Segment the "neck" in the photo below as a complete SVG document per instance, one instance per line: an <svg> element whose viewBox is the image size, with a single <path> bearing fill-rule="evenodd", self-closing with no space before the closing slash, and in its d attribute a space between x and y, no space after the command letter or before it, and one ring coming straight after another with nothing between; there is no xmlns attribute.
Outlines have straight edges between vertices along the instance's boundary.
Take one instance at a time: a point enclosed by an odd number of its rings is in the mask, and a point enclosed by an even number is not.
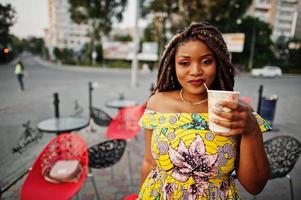
<svg viewBox="0 0 301 200"><path fill-rule="evenodd" d="M180 92L180 97L183 102L194 106L198 106L207 102L207 98L197 101L193 101L185 99L183 93L183 89L181 89Z"/></svg>
<svg viewBox="0 0 301 200"><path fill-rule="evenodd" d="M207 92L199 94L188 94L182 89L181 88L182 92L182 95L185 100L192 102L196 102L201 101L207 99Z"/></svg>

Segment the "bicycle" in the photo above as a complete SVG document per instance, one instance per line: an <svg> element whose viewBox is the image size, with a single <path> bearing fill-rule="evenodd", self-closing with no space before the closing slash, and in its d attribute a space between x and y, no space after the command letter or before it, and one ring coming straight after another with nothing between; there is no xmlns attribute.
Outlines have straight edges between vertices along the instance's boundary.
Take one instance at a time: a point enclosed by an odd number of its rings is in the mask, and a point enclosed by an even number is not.
<svg viewBox="0 0 301 200"><path fill-rule="evenodd" d="M25 123L21 125L25 128L25 129L21 136L18 140L18 142L16 146L12 148L12 153L18 153L22 154L25 148L29 146L28 145L34 142L36 142L36 143L42 138L43 134L42 132L38 130L31 127L30 125L31 121L29 120Z"/></svg>

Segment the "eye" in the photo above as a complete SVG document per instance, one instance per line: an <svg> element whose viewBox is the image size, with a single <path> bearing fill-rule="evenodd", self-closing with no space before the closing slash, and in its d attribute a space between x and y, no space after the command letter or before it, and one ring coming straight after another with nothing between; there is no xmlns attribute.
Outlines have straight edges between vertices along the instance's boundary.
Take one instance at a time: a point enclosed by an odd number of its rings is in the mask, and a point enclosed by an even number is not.
<svg viewBox="0 0 301 200"><path fill-rule="evenodd" d="M206 65L210 65L213 61L213 59L206 59L208 58L204 59L201 61L201 64Z"/></svg>
<svg viewBox="0 0 301 200"><path fill-rule="evenodd" d="M177 63L180 64L178 65L185 67L189 66L190 63L187 61L181 61Z"/></svg>

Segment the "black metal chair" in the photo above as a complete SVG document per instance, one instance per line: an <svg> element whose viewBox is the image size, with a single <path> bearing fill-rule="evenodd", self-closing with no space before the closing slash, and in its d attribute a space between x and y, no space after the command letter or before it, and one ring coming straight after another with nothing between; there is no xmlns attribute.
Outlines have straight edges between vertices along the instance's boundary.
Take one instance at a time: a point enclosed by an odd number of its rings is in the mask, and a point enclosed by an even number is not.
<svg viewBox="0 0 301 200"><path fill-rule="evenodd" d="M101 169L104 168L111 167L111 176L113 180L113 171L112 166L118 162L122 157L125 151L127 142L125 141L127 140L119 139L113 139L115 140L110 140L102 142L93 146L88 149L89 162L90 174L97 194L97 200L98 198L98 192L96 188L92 172L91 173L91 168Z"/></svg>
<svg viewBox="0 0 301 200"><path fill-rule="evenodd" d="M270 181L271 179L287 177L289 179L291 195L291 199L293 200L294 198L292 179L289 174L294 167L300 155L301 151L301 144L298 140L293 137L289 136L279 136L272 138L264 142L264 147L267 154L270 165L271 172L270 177Z"/></svg>
<svg viewBox="0 0 301 200"><path fill-rule="evenodd" d="M95 107L91 107L91 117L95 123L96 124L100 126L108 126L109 124L112 120L111 116L104 111L100 109Z"/></svg>

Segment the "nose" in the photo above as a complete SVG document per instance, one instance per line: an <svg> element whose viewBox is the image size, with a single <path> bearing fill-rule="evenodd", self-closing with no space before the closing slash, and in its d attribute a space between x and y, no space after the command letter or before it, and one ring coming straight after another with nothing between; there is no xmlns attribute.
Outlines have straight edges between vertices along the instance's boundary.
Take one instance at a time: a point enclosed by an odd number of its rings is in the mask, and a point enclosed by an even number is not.
<svg viewBox="0 0 301 200"><path fill-rule="evenodd" d="M203 72L201 65L198 63L193 63L191 66L190 71L190 75L197 76L202 74Z"/></svg>

